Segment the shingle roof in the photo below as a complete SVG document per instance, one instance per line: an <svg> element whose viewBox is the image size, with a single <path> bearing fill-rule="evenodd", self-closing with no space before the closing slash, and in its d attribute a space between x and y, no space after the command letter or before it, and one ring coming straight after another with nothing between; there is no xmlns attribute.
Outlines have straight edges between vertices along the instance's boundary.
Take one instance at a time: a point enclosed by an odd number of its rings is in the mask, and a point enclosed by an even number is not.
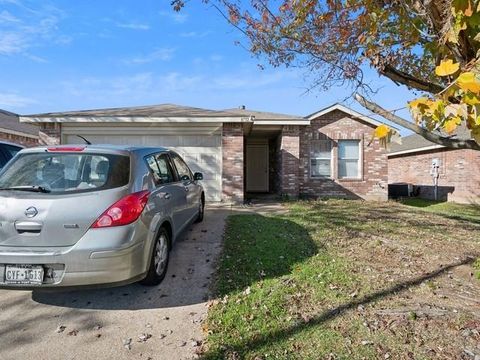
<svg viewBox="0 0 480 360"><path fill-rule="evenodd" d="M442 146L432 142L417 134L413 134L402 138L402 144L392 143L390 148L388 151L389 154L392 154L400 152L407 152L411 153L417 151L415 150L421 151L425 148L435 146L442 147ZM464 126L460 126L457 130L454 136L458 138L469 138L470 134L469 130Z"/></svg>
<svg viewBox="0 0 480 360"><path fill-rule="evenodd" d="M8 130L26 134L36 136L38 136L38 127L34 125L27 124L19 122L19 115L0 109L0 128Z"/></svg>
<svg viewBox="0 0 480 360"><path fill-rule="evenodd" d="M259 111L243 108L235 108L231 109L225 109L224 111L246 117L254 116L256 121L269 120L305 120L305 118L301 116L291 115L278 113Z"/></svg>
<svg viewBox="0 0 480 360"><path fill-rule="evenodd" d="M437 145L417 134L413 134L402 138L402 143L400 144L396 143L392 143L388 153L394 153L404 151L419 149L435 145Z"/></svg>
<svg viewBox="0 0 480 360"><path fill-rule="evenodd" d="M170 104L162 104L158 105L131 107L112 108L88 110L57 112L26 115L21 115L27 117L43 118L66 117L229 117L236 116L240 117L240 115L224 111L220 111Z"/></svg>

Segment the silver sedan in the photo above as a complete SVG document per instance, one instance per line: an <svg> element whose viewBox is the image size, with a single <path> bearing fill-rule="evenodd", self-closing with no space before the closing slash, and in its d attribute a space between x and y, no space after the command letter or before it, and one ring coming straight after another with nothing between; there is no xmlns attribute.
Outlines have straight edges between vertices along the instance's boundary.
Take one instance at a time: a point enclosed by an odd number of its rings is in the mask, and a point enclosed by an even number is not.
<svg viewBox="0 0 480 360"><path fill-rule="evenodd" d="M160 283L164 277L168 266L169 252L176 237L193 221L202 221L204 215L205 195L201 183L202 173L193 173L179 155L167 149L124 146L65 146L29 148L21 151L0 171L0 288L73 287L87 285L119 285L139 281L146 285L155 285Z"/></svg>

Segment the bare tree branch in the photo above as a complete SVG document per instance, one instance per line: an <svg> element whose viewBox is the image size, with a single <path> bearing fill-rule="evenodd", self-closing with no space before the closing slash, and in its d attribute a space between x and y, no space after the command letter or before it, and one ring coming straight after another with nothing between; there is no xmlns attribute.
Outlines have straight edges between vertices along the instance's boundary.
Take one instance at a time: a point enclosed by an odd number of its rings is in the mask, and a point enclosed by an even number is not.
<svg viewBox="0 0 480 360"><path fill-rule="evenodd" d="M385 65L383 69L379 69L379 72L383 75L389 78L393 81L398 84L399 83L405 85L410 88L414 88L420 90L435 94L440 92L445 88L440 85L426 81L426 80L419 79L397 69L390 65Z"/></svg>
<svg viewBox="0 0 480 360"><path fill-rule="evenodd" d="M449 148L458 149L465 149L480 150L480 145L473 140L463 139L454 139L430 132L429 130L423 128L392 113L378 105L368 100L360 94L356 93L355 96L356 101L369 110L374 113L377 114L394 123L412 131L428 140L432 142Z"/></svg>

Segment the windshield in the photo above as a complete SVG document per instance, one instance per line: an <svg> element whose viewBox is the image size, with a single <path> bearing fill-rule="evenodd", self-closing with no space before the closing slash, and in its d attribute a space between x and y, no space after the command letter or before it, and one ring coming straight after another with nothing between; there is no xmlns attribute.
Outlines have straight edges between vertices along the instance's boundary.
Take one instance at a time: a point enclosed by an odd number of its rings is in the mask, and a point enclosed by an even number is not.
<svg viewBox="0 0 480 360"><path fill-rule="evenodd" d="M128 156L106 154L50 153L29 153L21 154L0 173L0 189L24 187L41 187L51 193L69 193L104 190L127 185L129 181L130 161Z"/></svg>

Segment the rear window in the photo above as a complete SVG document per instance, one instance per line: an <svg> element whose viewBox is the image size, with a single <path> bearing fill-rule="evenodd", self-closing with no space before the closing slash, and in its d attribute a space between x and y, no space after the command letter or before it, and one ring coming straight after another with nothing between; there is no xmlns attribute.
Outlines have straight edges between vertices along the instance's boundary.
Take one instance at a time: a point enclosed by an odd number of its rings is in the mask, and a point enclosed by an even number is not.
<svg viewBox="0 0 480 360"><path fill-rule="evenodd" d="M11 159L13 157L23 148L15 146L11 145L3 144L1 146L4 151L10 156Z"/></svg>
<svg viewBox="0 0 480 360"><path fill-rule="evenodd" d="M107 154L69 153L25 153L16 158L13 162L8 165L0 175L0 188L5 188L21 186L41 186L49 190L53 193L71 193L104 190L128 185L130 173L130 160L128 156Z"/></svg>

